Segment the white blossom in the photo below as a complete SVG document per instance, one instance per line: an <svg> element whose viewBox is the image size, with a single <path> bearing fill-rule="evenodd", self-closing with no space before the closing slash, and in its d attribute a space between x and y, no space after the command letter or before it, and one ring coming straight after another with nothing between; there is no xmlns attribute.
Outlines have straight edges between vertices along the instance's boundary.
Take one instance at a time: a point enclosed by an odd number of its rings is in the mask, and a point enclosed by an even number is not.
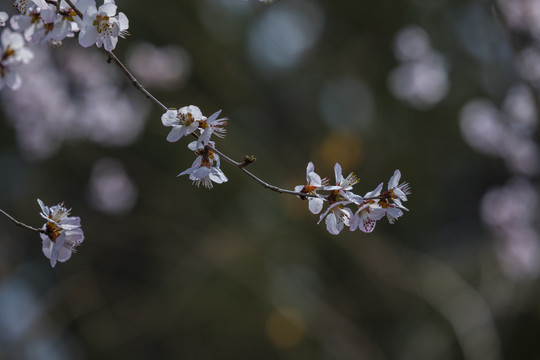
<svg viewBox="0 0 540 360"><path fill-rule="evenodd" d="M352 218L350 225L350 230L354 232L357 228L366 233L369 233L373 231L376 225L376 221L380 220L384 216L386 212L379 204L379 199L371 199L380 195L383 185L381 182L376 189L370 192L366 193L364 197L356 197L353 202L358 205L358 209Z"/></svg>
<svg viewBox="0 0 540 360"><path fill-rule="evenodd" d="M411 192L409 184L405 182L400 184L399 183L400 177L401 179L401 174L399 170L395 170L394 174L390 179L388 185L388 190L382 194L383 198L379 202L381 207L386 210L387 220L392 224L396 220L404 214L402 210L409 211L406 207L402 205L402 201L407 201L407 197Z"/></svg>
<svg viewBox="0 0 540 360"><path fill-rule="evenodd" d="M227 125L228 118L217 118L221 112L221 110L219 110L206 119L201 121L199 125L202 130L200 137L199 135L198 143L205 145L210 141L211 135L215 133L218 137L222 138L225 136L226 132L225 126Z"/></svg>
<svg viewBox="0 0 540 360"><path fill-rule="evenodd" d="M401 177L401 174L399 170L395 170L394 174L390 179L388 185L388 189L387 191L391 196L393 200L398 206L402 206L400 201L407 201L407 195L411 194L410 188L408 183L404 183L398 184Z"/></svg>
<svg viewBox="0 0 540 360"><path fill-rule="evenodd" d="M45 256L50 259L51 266L54 267L58 261L63 262L68 260L76 249L84 240L84 235L81 226L79 217L70 217L70 210L65 208L62 204L56 205L49 208L38 198L38 203L42 210L40 214L47 221L43 226L44 233L40 233L42 241L42 249Z"/></svg>
<svg viewBox="0 0 540 360"><path fill-rule="evenodd" d="M128 34L127 30L129 26L129 22L125 14L121 12L116 15L117 7L113 0L105 0L104 4L97 8L94 2L87 6L83 16L83 20L79 37L79 44L84 47L89 47L95 44L98 48L104 46L105 50L111 51L115 48L118 41L118 37L124 38Z"/></svg>
<svg viewBox="0 0 540 360"><path fill-rule="evenodd" d="M178 175L178 176L189 175L190 180L199 187L201 184L210 190L213 186L212 182L220 184L228 181L228 179L220 168L220 157L207 146L200 147L196 140L187 145L192 150L198 155L192 166ZM210 146L214 146L214 142L210 142Z"/></svg>
<svg viewBox="0 0 540 360"><path fill-rule="evenodd" d="M344 226L349 226L352 215L352 211L348 208L344 207L345 202L337 202L331 205L320 217L318 224L326 217L325 224L326 222L326 227L330 234L337 235L343 230Z"/></svg>
<svg viewBox="0 0 540 360"><path fill-rule="evenodd" d="M348 191L352 190L353 186L359 182L359 180L353 172L349 173L349 174L345 179L342 174L342 169L339 163L336 163L334 167L335 177L336 181L336 185L330 186L325 187L325 190L334 191L336 195L340 194L343 196L347 196L344 194Z"/></svg>
<svg viewBox="0 0 540 360"><path fill-rule="evenodd" d="M33 0L32 4L21 5L18 9L20 14L12 17L10 21L12 29L23 34L26 40L34 44L49 42L56 45L66 37L72 37L79 28L77 22L79 20L75 11L71 8L62 0L59 7L48 3L44 0Z"/></svg>
<svg viewBox="0 0 540 360"><path fill-rule="evenodd" d="M198 128L201 121L206 119L198 107L193 105L189 105L178 110L174 109L170 109L162 115L161 119L164 126L168 126L173 127L167 137L167 141L172 142L176 142L182 137L191 134Z"/></svg>
<svg viewBox="0 0 540 360"><path fill-rule="evenodd" d="M43 8L32 4L28 7L24 13L11 17L10 24L13 30L23 34L25 40L33 44L37 44L51 40L51 32L53 29L53 23L47 24L42 15L42 11L49 9L49 5L45 3ZM50 20L50 12L45 12L47 19ZM51 5L52 7L52 14L56 15L55 7Z"/></svg>
<svg viewBox="0 0 540 360"><path fill-rule="evenodd" d="M19 65L27 63L32 59L33 53L25 47L25 43L21 34L15 33L8 29L4 29L0 36L1 47L0 50L1 55L0 60L0 89L6 86L14 90L18 89L21 84L20 76L14 71Z"/></svg>
<svg viewBox="0 0 540 360"><path fill-rule="evenodd" d="M79 19L73 8L61 6L59 12L54 5L48 4L47 8L42 9L41 13L41 17L49 31L46 37L41 41L43 42L51 40L57 42L61 41L67 37L73 37L75 32L79 31L79 27L78 23Z"/></svg>
<svg viewBox="0 0 540 360"><path fill-rule="evenodd" d="M314 164L311 162L309 162L306 169L306 178L307 182L306 185L297 185L294 191L313 195L317 195L317 197L307 197L308 201L308 207L310 211L314 214L320 213L323 207L324 201L322 198L318 197L316 190L324 187L327 183L327 179L321 180L321 178L318 174L314 172Z"/></svg>

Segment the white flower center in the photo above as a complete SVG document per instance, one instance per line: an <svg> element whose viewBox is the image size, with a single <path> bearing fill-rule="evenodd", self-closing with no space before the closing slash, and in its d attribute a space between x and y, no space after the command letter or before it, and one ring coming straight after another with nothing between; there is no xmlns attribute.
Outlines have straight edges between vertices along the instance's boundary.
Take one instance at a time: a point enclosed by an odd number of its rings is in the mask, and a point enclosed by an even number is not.
<svg viewBox="0 0 540 360"><path fill-rule="evenodd" d="M97 14L96 19L93 23L94 27L95 25L99 34L100 33L104 32L109 35L113 34L112 33L112 25L109 21L109 16L103 15L98 15Z"/></svg>

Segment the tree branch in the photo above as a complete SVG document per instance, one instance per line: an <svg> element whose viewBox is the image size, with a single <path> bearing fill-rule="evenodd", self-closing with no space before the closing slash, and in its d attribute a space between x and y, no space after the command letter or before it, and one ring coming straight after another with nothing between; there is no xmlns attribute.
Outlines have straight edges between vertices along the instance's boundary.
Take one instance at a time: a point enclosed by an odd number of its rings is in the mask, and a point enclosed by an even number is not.
<svg viewBox="0 0 540 360"><path fill-rule="evenodd" d="M107 51L105 50L109 57L108 62L113 61L116 63L121 70L131 82L134 87L141 92L141 93L164 111L169 109L164 105L142 86L139 82L131 73L127 68L116 56L112 51Z"/></svg>
<svg viewBox="0 0 540 360"><path fill-rule="evenodd" d="M45 231L44 229L40 229L34 228L19 221L15 219L11 216L1 209L0 208L0 212L17 225L28 230L29 230L40 233L45 233Z"/></svg>
<svg viewBox="0 0 540 360"><path fill-rule="evenodd" d="M283 194L288 194L298 196L304 199L307 197L320 197L320 195L293 191L281 188L270 184L264 181L245 168L245 167L256 160L254 156L248 157L247 155L243 162L237 162L212 146L212 150L227 162L239 169L249 177L258 183L266 189ZM114 61L127 78L128 78L134 87L142 93L142 94L165 112L169 109L140 84L140 83L135 77L116 55L111 51L104 50L108 55L108 62ZM68 4L82 20L83 15L79 9L73 4L71 0L65 0ZM196 138L198 136L193 133Z"/></svg>

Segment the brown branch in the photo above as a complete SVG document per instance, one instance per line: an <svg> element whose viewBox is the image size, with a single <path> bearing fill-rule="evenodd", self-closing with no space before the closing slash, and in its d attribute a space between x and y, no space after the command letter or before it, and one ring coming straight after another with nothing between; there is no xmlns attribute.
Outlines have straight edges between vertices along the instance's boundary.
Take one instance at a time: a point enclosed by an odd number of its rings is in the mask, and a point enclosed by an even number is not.
<svg viewBox="0 0 540 360"><path fill-rule="evenodd" d="M139 82L131 73L127 68L116 56L112 51L106 51L109 57L109 59L115 62L121 70L131 82L134 87L141 92L141 93L164 111L170 110L164 105L149 92L142 86Z"/></svg>
<svg viewBox="0 0 540 360"><path fill-rule="evenodd" d="M45 231L44 229L40 229L34 228L19 221L15 219L11 216L1 209L0 208L0 212L17 225L28 230L29 230L40 233L45 233Z"/></svg>

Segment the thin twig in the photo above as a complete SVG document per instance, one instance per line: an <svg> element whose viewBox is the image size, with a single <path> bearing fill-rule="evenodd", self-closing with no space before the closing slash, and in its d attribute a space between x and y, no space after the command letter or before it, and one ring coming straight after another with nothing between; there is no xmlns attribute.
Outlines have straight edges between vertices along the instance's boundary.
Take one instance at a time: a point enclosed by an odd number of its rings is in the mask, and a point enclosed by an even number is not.
<svg viewBox="0 0 540 360"><path fill-rule="evenodd" d="M34 228L19 221L15 219L11 216L1 209L0 208L0 212L8 218L18 226L25 228L25 229L40 233L45 233L45 231L44 229L40 229Z"/></svg>
<svg viewBox="0 0 540 360"><path fill-rule="evenodd" d="M246 169L244 163L237 162L215 148L212 148L212 151L216 153L227 162L234 166L238 168L262 186L267 189L280 193L290 194L293 195L307 197L319 197L316 195L307 193L303 193L284 189L267 183L259 178L255 175Z"/></svg>
<svg viewBox="0 0 540 360"><path fill-rule="evenodd" d="M240 163L230 158L219 150L212 148L212 151L216 153L227 162L243 171L247 175L257 182L262 186L267 189L280 193L289 194L301 197L320 197L320 195L300 192L293 191L285 189L269 184L262 180L252 173L245 168L244 162ZM382 195L380 196L371 197L362 199L369 200L382 199L387 197Z"/></svg>
<svg viewBox="0 0 540 360"><path fill-rule="evenodd" d="M134 87L142 93L146 97L163 110L166 111L169 109L143 87L127 68L116 56L112 51L104 50L108 55L108 62L113 61L116 63L121 70L131 82ZM81 11L73 4L71 0L65 0L68 4L75 12L83 20L83 15Z"/></svg>
<svg viewBox="0 0 540 360"><path fill-rule="evenodd" d="M110 59L116 63L121 70L131 82L134 87L138 90L143 93L143 95L149 99L164 111L170 110L164 105L149 92L142 86L139 82L131 73L127 68L116 56L112 51L106 51Z"/></svg>

